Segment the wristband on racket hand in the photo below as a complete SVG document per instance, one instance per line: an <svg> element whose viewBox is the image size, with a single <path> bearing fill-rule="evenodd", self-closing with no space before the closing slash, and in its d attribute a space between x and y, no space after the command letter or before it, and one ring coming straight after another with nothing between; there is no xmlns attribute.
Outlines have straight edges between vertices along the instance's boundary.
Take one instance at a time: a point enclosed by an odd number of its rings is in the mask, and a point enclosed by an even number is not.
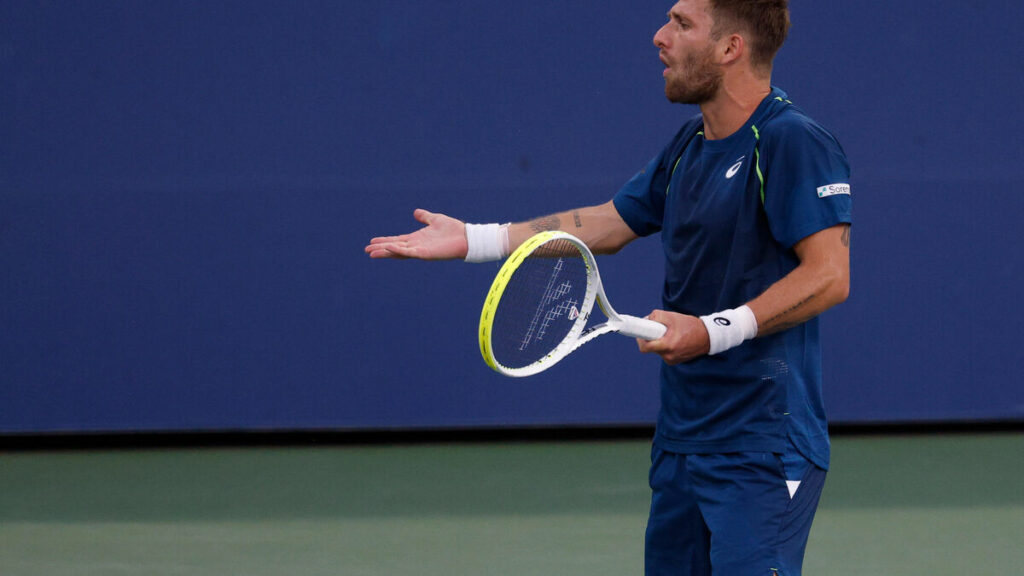
<svg viewBox="0 0 1024 576"><path fill-rule="evenodd" d="M465 259L466 262L478 263L503 259L509 255L509 241L508 224L503 225L497 224L466 224L465 226L468 249Z"/></svg>
<svg viewBox="0 0 1024 576"><path fill-rule="evenodd" d="M754 338L757 334L757 320L749 307L745 305L735 309L726 310L700 317L710 335L710 348L709 355L714 355L737 346L747 340Z"/></svg>

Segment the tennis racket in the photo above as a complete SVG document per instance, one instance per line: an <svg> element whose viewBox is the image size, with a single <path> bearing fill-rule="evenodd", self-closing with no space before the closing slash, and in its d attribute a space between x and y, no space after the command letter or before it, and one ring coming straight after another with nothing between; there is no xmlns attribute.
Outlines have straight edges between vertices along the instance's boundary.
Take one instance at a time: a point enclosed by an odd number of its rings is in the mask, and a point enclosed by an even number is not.
<svg viewBox="0 0 1024 576"><path fill-rule="evenodd" d="M603 334L617 332L625 336L650 340L660 338L667 329L664 325L650 320L616 313L607 300L593 254L583 242L570 234L558 231L548 231L531 237L512 253L503 265L489 290L481 316L479 331L480 350L486 363L501 374L516 377L530 376L547 369L587 342ZM607 319L604 323L587 327L595 300Z"/></svg>

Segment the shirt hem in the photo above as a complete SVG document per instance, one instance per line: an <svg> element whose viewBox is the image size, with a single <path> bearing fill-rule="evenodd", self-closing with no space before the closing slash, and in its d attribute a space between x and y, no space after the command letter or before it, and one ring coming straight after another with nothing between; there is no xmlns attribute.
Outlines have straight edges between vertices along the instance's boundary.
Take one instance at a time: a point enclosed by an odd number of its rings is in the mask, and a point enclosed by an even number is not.
<svg viewBox="0 0 1024 576"><path fill-rule="evenodd" d="M713 441L688 441L671 439L657 434L654 439L655 445L665 451L680 454L703 454L753 452L761 452L784 453L786 446L786 440L783 436L752 439Z"/></svg>

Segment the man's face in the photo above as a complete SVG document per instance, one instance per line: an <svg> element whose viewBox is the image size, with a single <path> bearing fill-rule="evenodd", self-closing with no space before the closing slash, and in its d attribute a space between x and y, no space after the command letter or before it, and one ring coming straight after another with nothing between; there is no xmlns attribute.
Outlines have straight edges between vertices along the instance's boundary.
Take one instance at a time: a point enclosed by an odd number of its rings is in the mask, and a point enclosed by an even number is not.
<svg viewBox="0 0 1024 576"><path fill-rule="evenodd" d="M690 104L701 104L710 100L716 95L722 82L722 71L715 59L715 44L711 33L713 23L706 0L679 0L669 12L669 21L654 36L654 43L659 49L659 57L666 67L664 72L666 97L672 102Z"/></svg>

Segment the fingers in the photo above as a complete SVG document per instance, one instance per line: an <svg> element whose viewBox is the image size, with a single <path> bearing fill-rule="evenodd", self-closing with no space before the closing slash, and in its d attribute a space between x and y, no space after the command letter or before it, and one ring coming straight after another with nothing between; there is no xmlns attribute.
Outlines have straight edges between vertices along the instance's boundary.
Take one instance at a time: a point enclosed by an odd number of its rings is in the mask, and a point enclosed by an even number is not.
<svg viewBox="0 0 1024 576"><path fill-rule="evenodd" d="M384 258L401 259L409 258L409 256L404 256L396 249L390 249L386 247L367 247L366 252L371 259L380 259Z"/></svg>
<svg viewBox="0 0 1024 576"><path fill-rule="evenodd" d="M666 332L661 338L654 340L637 339L638 346L641 353L652 353L659 354L666 349L664 340L668 333L668 329ZM659 310L655 310L646 316L646 319L655 321L663 324L668 325Z"/></svg>
<svg viewBox="0 0 1024 576"><path fill-rule="evenodd" d="M655 351L651 346L649 341L638 338L635 340L637 341L638 349L640 352L645 354L650 353L654 353Z"/></svg>
<svg viewBox="0 0 1024 576"><path fill-rule="evenodd" d="M364 248L364 252L372 258L390 258L403 259L416 257L414 253L415 249L409 246L410 234L375 237L371 239L369 244ZM413 214L414 218L419 222L429 226L436 215L424 209L416 209Z"/></svg>
<svg viewBox="0 0 1024 576"><path fill-rule="evenodd" d="M429 227L432 224L442 215L433 213L423 209L416 209L413 214L415 220ZM370 244L376 244L402 242L407 242L415 232L398 235L386 236L372 238Z"/></svg>
<svg viewBox="0 0 1024 576"><path fill-rule="evenodd" d="M645 354L655 354L661 356L666 363L671 365L679 363L677 359L677 355L671 347L663 339L655 340L656 341L647 341L640 339L637 340L639 351Z"/></svg>
<svg viewBox="0 0 1024 576"><path fill-rule="evenodd" d="M422 209L416 209L413 214L414 218L418 221L424 224L429 226L437 215L426 210Z"/></svg>
<svg viewBox="0 0 1024 576"><path fill-rule="evenodd" d="M394 236L374 237L364 249L371 258L411 258L429 260L443 260L464 258L468 248L465 233L465 225L460 221L442 214L433 213L423 209L416 209L413 214L414 218L424 226L410 233Z"/></svg>
<svg viewBox="0 0 1024 576"><path fill-rule="evenodd" d="M381 244L403 242L409 241L410 233L398 235L377 237L371 239L370 244ZM437 215L422 209L416 209L413 214L414 218L419 222L429 226Z"/></svg>
<svg viewBox="0 0 1024 576"><path fill-rule="evenodd" d="M379 237L371 239L368 245L364 247L364 252L372 258L383 258L390 257L391 249L400 241L398 237Z"/></svg>
<svg viewBox="0 0 1024 576"><path fill-rule="evenodd" d="M707 354L709 350L709 345L706 331L700 319L694 316L659 310L655 310L648 315L648 319L662 323L667 327L666 333L658 340L648 341L638 340L638 346L641 352L657 354L669 365L679 364Z"/></svg>
<svg viewBox="0 0 1024 576"><path fill-rule="evenodd" d="M418 251L416 247L409 245L405 240L391 239L375 239L371 240L371 244L365 247L364 250L371 258L388 258L401 259L416 258Z"/></svg>
<svg viewBox="0 0 1024 576"><path fill-rule="evenodd" d="M369 244L366 248L376 245L392 244L406 242L408 239L408 235L402 235L400 236L396 236L376 237L371 239Z"/></svg>

